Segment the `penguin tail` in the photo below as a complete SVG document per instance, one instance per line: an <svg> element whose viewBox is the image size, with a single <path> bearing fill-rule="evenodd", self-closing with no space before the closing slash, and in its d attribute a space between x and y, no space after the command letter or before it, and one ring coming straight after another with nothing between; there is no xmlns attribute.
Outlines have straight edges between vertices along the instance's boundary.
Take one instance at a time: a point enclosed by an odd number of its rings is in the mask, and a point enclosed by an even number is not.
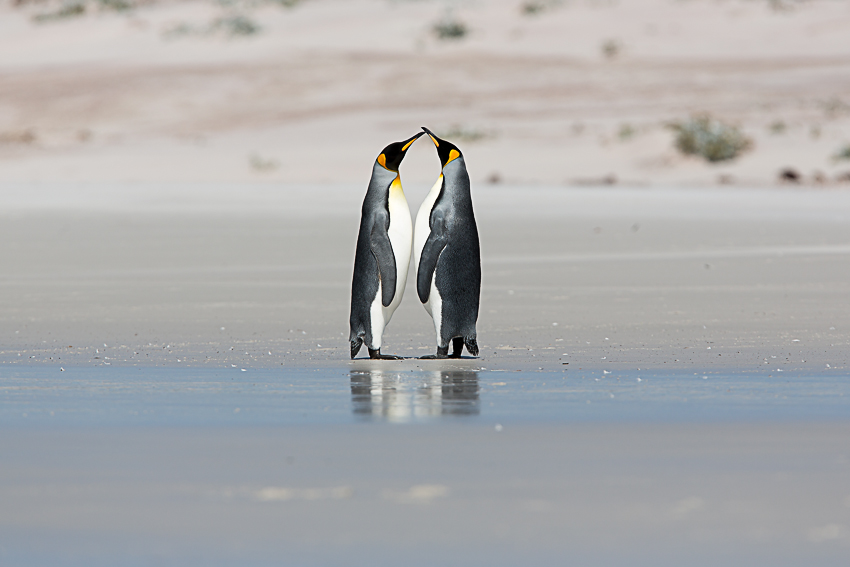
<svg viewBox="0 0 850 567"><path fill-rule="evenodd" d="M469 353L473 356L479 356L479 348L475 337L464 337L464 343Z"/></svg>
<svg viewBox="0 0 850 567"><path fill-rule="evenodd" d="M353 360L360 350L363 344L363 337L356 336L350 340L351 358Z"/></svg>

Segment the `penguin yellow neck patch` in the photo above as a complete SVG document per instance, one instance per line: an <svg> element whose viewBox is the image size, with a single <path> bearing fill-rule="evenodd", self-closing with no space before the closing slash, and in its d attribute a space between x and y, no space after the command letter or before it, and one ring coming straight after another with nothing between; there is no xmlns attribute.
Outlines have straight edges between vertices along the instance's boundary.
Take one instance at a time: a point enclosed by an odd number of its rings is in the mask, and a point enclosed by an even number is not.
<svg viewBox="0 0 850 567"><path fill-rule="evenodd" d="M446 165L455 159L459 157L460 157L460 153L455 149L451 149L453 150L450 150L448 160L446 161Z"/></svg>
<svg viewBox="0 0 850 567"><path fill-rule="evenodd" d="M402 191L403 193L402 184L401 186L400 176L396 176L396 177L391 184L390 188L391 192Z"/></svg>
<svg viewBox="0 0 850 567"><path fill-rule="evenodd" d="M383 153L378 156L377 161L380 165L386 168L386 157Z"/></svg>

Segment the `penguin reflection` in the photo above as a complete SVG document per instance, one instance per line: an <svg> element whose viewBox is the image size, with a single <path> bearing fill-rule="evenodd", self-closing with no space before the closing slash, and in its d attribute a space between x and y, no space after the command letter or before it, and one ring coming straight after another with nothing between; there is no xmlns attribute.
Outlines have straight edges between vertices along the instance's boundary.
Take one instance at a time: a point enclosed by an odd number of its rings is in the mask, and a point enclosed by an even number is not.
<svg viewBox="0 0 850 567"><path fill-rule="evenodd" d="M369 370L351 370L350 375L353 413L366 417L375 417L394 422L407 422L425 418L452 416L479 415L480 411L478 373L471 371L432 371L413 374L379 369Z"/></svg>

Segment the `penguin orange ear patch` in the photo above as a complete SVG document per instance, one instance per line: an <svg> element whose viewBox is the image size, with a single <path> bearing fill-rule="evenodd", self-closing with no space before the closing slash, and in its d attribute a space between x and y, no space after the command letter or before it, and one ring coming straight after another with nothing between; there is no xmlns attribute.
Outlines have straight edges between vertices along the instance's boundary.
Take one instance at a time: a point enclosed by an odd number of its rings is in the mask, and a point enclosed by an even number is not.
<svg viewBox="0 0 850 567"><path fill-rule="evenodd" d="M449 153L449 157L445 164L447 164L453 160L459 157L460 157L460 153L455 149L451 149Z"/></svg>
<svg viewBox="0 0 850 567"><path fill-rule="evenodd" d="M377 161L380 165L386 168L386 157L383 153L378 156Z"/></svg>

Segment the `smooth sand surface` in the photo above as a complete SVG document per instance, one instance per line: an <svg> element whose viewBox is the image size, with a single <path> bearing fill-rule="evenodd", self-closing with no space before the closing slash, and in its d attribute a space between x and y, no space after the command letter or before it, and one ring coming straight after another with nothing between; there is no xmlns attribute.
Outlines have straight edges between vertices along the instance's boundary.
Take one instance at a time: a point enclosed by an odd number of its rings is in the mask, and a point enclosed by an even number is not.
<svg viewBox="0 0 850 567"><path fill-rule="evenodd" d="M4 464L0 470L0 556L9 565L410 565L699 565L845 565L850 543L850 493L847 486L850 457L848 425L798 424L777 425L577 426L432 427L203 428L148 428L47 431L26 430L0 436Z"/></svg>
<svg viewBox="0 0 850 567"><path fill-rule="evenodd" d="M482 365L493 368L560 370L566 361L570 368L728 370L748 372L846 370L850 321L850 231L850 193L842 191L724 189L720 190L579 189L483 186L473 191L482 244L483 284L478 330ZM55 185L4 186L7 203L1 226L2 335L9 338L0 348L2 364L92 365L185 365L278 367L347 366L348 312L352 261L363 188L355 186L219 186L151 185L81 188ZM434 350L433 324L418 302L410 277L404 301L386 330L384 352L416 357ZM406 192L415 211L428 186L411 185Z"/></svg>

